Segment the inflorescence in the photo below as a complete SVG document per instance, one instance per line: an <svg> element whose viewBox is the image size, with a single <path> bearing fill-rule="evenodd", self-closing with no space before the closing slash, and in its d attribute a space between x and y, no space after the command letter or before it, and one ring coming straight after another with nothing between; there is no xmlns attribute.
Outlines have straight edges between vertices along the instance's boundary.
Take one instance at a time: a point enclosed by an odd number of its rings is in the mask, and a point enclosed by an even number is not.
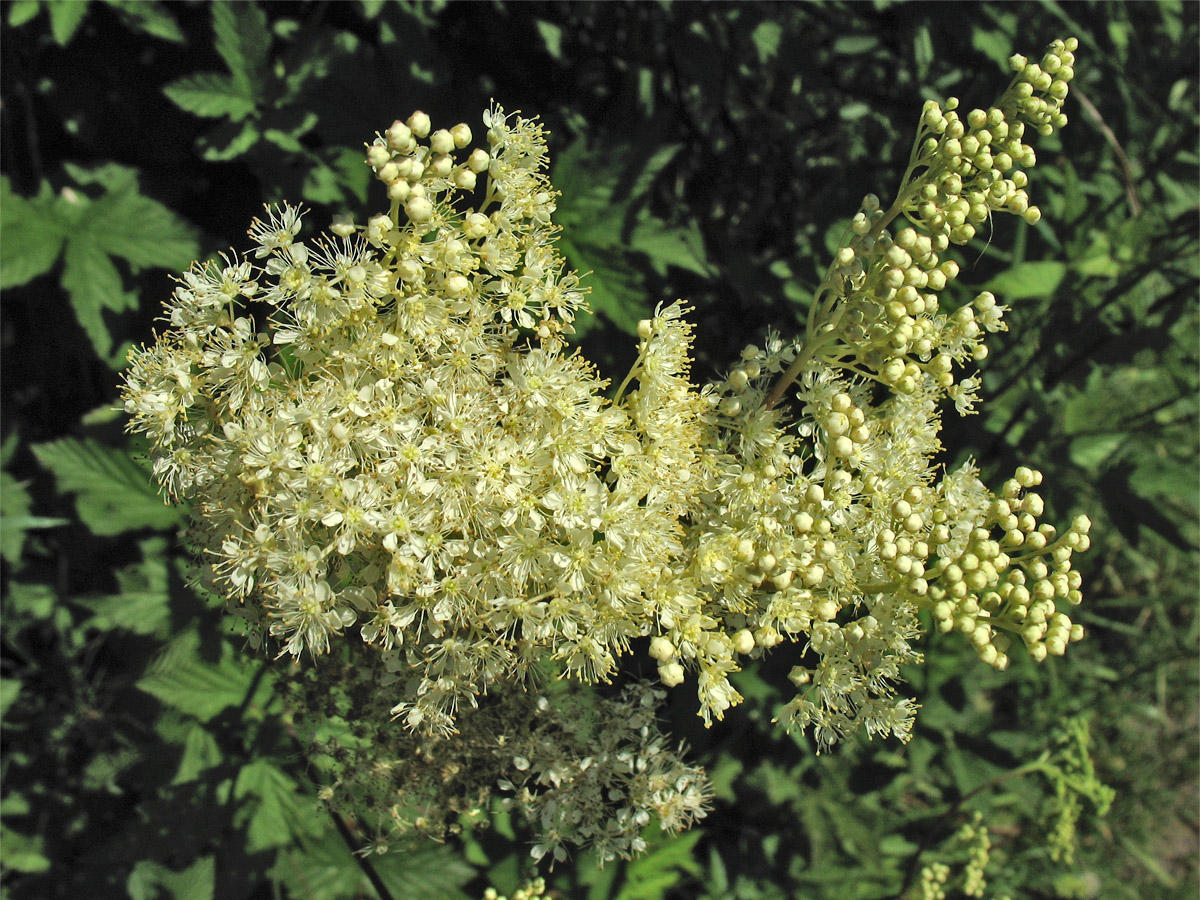
<svg viewBox="0 0 1200 900"><path fill-rule="evenodd" d="M985 333L1003 330L1005 308L988 292L958 310L942 311L938 294L960 271L944 254L1001 211L1038 221L1025 188L1036 156L1025 140L1060 128L1076 41L1055 41L1039 65L1013 56L1014 80L995 106L959 115L957 102L927 103L903 186L890 208L868 195L813 300L804 339L748 347L724 380L698 387L690 380L692 332L683 305L671 304L638 325L638 360L615 391L566 341L586 293L558 250L542 126L494 107L484 114L487 149L473 149L468 125L436 130L423 112L391 125L366 151L391 205L361 227L341 218L322 239L301 241L301 212L283 205L252 225L253 257L223 258L186 272L167 307L168 331L132 356L123 393L132 428L152 439L155 476L172 497L192 504L194 540L212 562L213 581L256 640L289 654L365 661L328 668L385 701L406 740L436 742L443 760L459 741L517 803L605 767L658 766L664 774L642 800L611 812L609 833L583 835L568 790L537 809L541 853L582 838L622 855L635 852L647 805L673 829L703 814L708 797L701 774L675 759L645 713L647 688L606 702L627 703L640 728L595 760L580 750L558 769L506 748L494 707L537 692L547 673L589 682L611 680L635 640L644 639L667 688L693 680L706 724L740 701L729 675L782 644L794 645L796 694L779 718L827 744L856 729L908 739L916 704L895 694L902 664L915 661L924 612L941 631L962 633L985 663L1003 670L1017 647L1039 660L1083 636L1064 610L1082 599L1071 554L1087 549L1089 521L1082 516L1061 533L1042 521L1041 474L1023 466L994 494L970 464L947 474L935 464L943 400L965 414L974 410Z"/></svg>

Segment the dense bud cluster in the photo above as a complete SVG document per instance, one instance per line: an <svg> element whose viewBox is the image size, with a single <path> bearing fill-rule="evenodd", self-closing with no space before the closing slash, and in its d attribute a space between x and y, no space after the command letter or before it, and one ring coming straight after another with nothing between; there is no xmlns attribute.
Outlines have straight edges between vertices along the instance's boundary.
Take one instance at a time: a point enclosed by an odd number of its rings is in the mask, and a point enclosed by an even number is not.
<svg viewBox="0 0 1200 900"><path fill-rule="evenodd" d="M729 675L781 644L793 643L795 696L781 715L788 726L812 727L823 745L857 728L907 738L916 704L895 694L902 664L916 660L922 610L943 630L961 632L985 662L1003 669L1016 635L1036 660L1059 653L1082 633L1058 607L1081 599L1070 556L1088 545L1086 517L1060 535L1040 520L1039 475L1024 467L994 496L969 464L947 475L935 464L943 400L969 413L980 382L960 370L985 356L984 334L1002 329L1004 308L987 292L962 309L943 311L938 294L959 270L943 253L999 209L1031 216L1017 164L1033 165L1023 134L1059 125L1074 42L1056 43L1040 67L1024 65L997 106L965 117L928 105L903 190L889 209L869 195L814 298L804 339L748 347L723 381L698 388L690 381L691 329L677 303L639 324L637 361L614 392L565 341L585 294L555 246L555 194L545 175L546 143L539 123L492 109L484 115L487 149L472 149L468 125L439 129L421 112L393 124L367 148L367 162L386 189L390 207L361 226L341 218L326 239L300 241L301 214L288 206L253 224L254 260L226 259L187 272L167 309L171 330L132 357L124 391L132 428L151 437L157 477L170 494L193 503L196 542L213 558L215 582L259 641L274 641L284 654L347 657L355 686L383 696L413 759L443 757L453 747L506 773L500 785L537 824L543 853L578 840L627 856L648 809L667 827L684 827L703 812L706 787L657 737L643 695L615 699L636 733L614 729L605 767L553 750L553 740L502 751L506 722L544 670L593 683L614 677L620 656L644 638L664 686L694 681L706 724L740 701ZM627 762L641 781L617 792L631 801L601 817L606 788ZM775 407L791 386L798 402L791 413Z"/></svg>

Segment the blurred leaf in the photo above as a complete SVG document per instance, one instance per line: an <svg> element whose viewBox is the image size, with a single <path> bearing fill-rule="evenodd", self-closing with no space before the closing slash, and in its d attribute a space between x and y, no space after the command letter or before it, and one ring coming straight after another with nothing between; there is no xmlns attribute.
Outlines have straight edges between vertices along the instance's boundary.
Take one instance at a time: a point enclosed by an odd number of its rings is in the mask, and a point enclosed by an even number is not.
<svg viewBox="0 0 1200 900"><path fill-rule="evenodd" d="M180 784L196 780L199 774L221 763L223 758L220 748L212 734L200 724L193 723L187 733L184 743L184 748L177 772L171 783Z"/></svg>
<svg viewBox="0 0 1200 900"><path fill-rule="evenodd" d="M103 0L106 4L115 9L130 29L164 40L181 44L185 42L185 37L168 11L168 5L155 0Z"/></svg>
<svg viewBox="0 0 1200 900"><path fill-rule="evenodd" d="M164 504L152 486L151 476L123 451L103 446L92 439L63 438L56 441L33 445L32 449L39 462L55 474L58 489L63 492L75 492L80 519L97 535L113 535L140 528L169 529L176 527L182 519L181 510Z"/></svg>
<svg viewBox="0 0 1200 900"><path fill-rule="evenodd" d="M137 686L161 701L204 722L211 719L226 708L252 702L265 703L269 698L268 678L262 679L255 688L253 696L249 695L261 662L254 663L236 651L227 641L220 644L220 659L216 662L207 661L199 657L200 637L193 629L171 642L142 678L137 682Z"/></svg>
<svg viewBox="0 0 1200 900"><path fill-rule="evenodd" d="M1069 446L1069 455L1074 464L1087 471L1094 472L1100 469L1103 465L1125 441L1125 435L1121 433L1108 433L1110 434L1086 435L1073 439Z"/></svg>
<svg viewBox="0 0 1200 900"><path fill-rule="evenodd" d="M15 872L36 873L48 871L51 863L44 854L44 842L41 835L25 835L0 823L0 842L4 849L3 854L5 868Z"/></svg>
<svg viewBox="0 0 1200 900"><path fill-rule="evenodd" d="M39 0L16 0L16 2L10 3L8 9L7 24L12 27L20 27L35 18L40 8Z"/></svg>
<svg viewBox="0 0 1200 900"><path fill-rule="evenodd" d="M879 48L879 38L873 34L862 34L858 35L845 35L834 39L833 48L835 54L849 56L869 53Z"/></svg>
<svg viewBox="0 0 1200 900"><path fill-rule="evenodd" d="M548 21L539 19L535 24L538 32L541 37L546 50L550 57L556 61L562 61L562 28Z"/></svg>
<svg viewBox="0 0 1200 900"><path fill-rule="evenodd" d="M126 883L126 888L132 900L161 900L163 889L171 900L213 900L215 888L215 857L205 855L183 871L176 872L157 862L144 860L135 865Z"/></svg>
<svg viewBox="0 0 1200 900"><path fill-rule="evenodd" d="M247 120L239 124L233 121L223 122L205 135L202 141L203 148L202 155L205 160L220 162L231 160L246 153L260 139L260 132L253 120Z"/></svg>
<svg viewBox="0 0 1200 900"><path fill-rule="evenodd" d="M645 854L630 861L626 867L624 883L615 900L654 900L663 896L666 891L677 884L685 873L700 875L702 868L692 855L695 845L703 835L699 829L680 835L663 834L657 825L651 825L652 832L642 833L649 843L652 838L658 845L651 844Z"/></svg>
<svg viewBox="0 0 1200 900"><path fill-rule="evenodd" d="M648 256L651 267L661 276L665 276L670 265L704 276L711 275L713 270L706 261L702 235L697 231L687 231L669 226L662 220L647 214L640 220L631 237L631 248Z"/></svg>
<svg viewBox="0 0 1200 900"><path fill-rule="evenodd" d="M122 789L118 783L118 778L132 767L142 762L140 749L133 746L124 746L112 752L99 753L90 760L82 773L82 784L87 790L117 795L122 794Z"/></svg>
<svg viewBox="0 0 1200 900"><path fill-rule="evenodd" d="M20 679L14 678L0 678L0 718L7 714L8 710L16 700L21 690L21 683Z"/></svg>
<svg viewBox="0 0 1200 900"><path fill-rule="evenodd" d="M88 0L55 0L46 4L49 13L51 25L51 32L56 43L61 47L65 47L73 38L86 14L88 6Z"/></svg>
<svg viewBox="0 0 1200 900"><path fill-rule="evenodd" d="M232 76L234 84L241 95L252 99L261 98L271 40L266 14L256 2L216 3L211 5L216 50L224 60Z"/></svg>
<svg viewBox="0 0 1200 900"><path fill-rule="evenodd" d="M124 629L136 634L166 637L170 627L171 615L168 592L168 559L166 553L166 541L161 537L140 542L142 561L118 570L116 576L120 589L119 593L107 596L75 598L75 602L92 610L94 615L93 624L102 629Z"/></svg>
<svg viewBox="0 0 1200 900"><path fill-rule="evenodd" d="M70 522L65 519L29 515L31 499L23 484L19 482L8 472L0 470L0 555L14 567L19 565L26 532L35 529L56 527Z"/></svg>
<svg viewBox="0 0 1200 900"><path fill-rule="evenodd" d="M770 21L764 21L757 24L751 36L758 54L760 64L766 64L778 54L783 32L782 26L778 22Z"/></svg>
<svg viewBox="0 0 1200 900"><path fill-rule="evenodd" d="M993 292L1002 303L1017 300L1053 296L1066 273L1066 265L1062 262L1047 260L1019 263L1010 267L987 282L983 289Z"/></svg>
<svg viewBox="0 0 1200 900"><path fill-rule="evenodd" d="M213 72L197 72L176 79L163 87L164 94L182 109L197 116L212 118L229 117L240 122L255 110L254 97L244 94L231 76Z"/></svg>
<svg viewBox="0 0 1200 900"><path fill-rule="evenodd" d="M475 871L450 847L431 847L427 844L408 850L400 849L372 859L376 870L395 896L417 900L475 900L475 896L464 893L461 888L475 876Z"/></svg>

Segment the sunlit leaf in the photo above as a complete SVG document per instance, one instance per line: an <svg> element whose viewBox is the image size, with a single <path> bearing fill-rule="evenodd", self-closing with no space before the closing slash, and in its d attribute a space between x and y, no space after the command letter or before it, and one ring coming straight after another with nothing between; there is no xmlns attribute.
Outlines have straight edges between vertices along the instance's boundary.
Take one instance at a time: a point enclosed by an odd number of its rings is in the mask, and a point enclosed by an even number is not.
<svg viewBox="0 0 1200 900"><path fill-rule="evenodd" d="M199 72L183 76L163 86L163 93L183 110L198 116L212 118L229 117L237 121L244 119L253 112L255 107L253 97L243 93L240 87L231 76L213 72Z"/></svg>
<svg viewBox="0 0 1200 900"><path fill-rule="evenodd" d="M174 639L136 685L161 701L204 722L209 720L228 707L254 702L267 702L269 689L268 679L255 680L262 665L239 654L227 643L220 643L220 658L214 662L200 657L200 637L193 629Z"/></svg>
<svg viewBox="0 0 1200 900"><path fill-rule="evenodd" d="M992 279L985 285L986 289L994 293L1002 303L1017 300L1052 296L1065 276L1067 268L1065 263L1051 260L1020 263L1009 268Z"/></svg>
<svg viewBox="0 0 1200 900"><path fill-rule="evenodd" d="M161 900L163 891L173 900L214 900L215 882L215 857L205 855L183 871L175 871L157 862L144 859L135 865L126 883L126 888L132 900Z"/></svg>
<svg viewBox="0 0 1200 900"><path fill-rule="evenodd" d="M255 2L215 3L211 6L216 49L227 65L239 92L245 96L256 97L261 95L271 39L265 11Z"/></svg>
<svg viewBox="0 0 1200 900"><path fill-rule="evenodd" d="M7 176L0 178L0 289L20 286L49 271L59 257L64 241L66 228L56 208L57 204L48 183L43 182L36 197L27 199L13 193Z"/></svg>
<svg viewBox="0 0 1200 900"><path fill-rule="evenodd" d="M249 817L247 849L251 852L286 846L294 842L299 835L320 833L320 824L313 821L313 809L317 799L302 793L293 779L266 759L258 759L243 767L239 772L234 792L239 799L252 796L258 799Z"/></svg>

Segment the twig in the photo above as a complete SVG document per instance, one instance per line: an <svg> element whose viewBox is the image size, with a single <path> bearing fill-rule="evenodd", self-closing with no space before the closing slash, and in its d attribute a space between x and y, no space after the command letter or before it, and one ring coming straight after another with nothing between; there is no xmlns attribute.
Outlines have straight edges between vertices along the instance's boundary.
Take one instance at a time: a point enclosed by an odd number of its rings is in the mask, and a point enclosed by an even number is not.
<svg viewBox="0 0 1200 900"><path fill-rule="evenodd" d="M355 849L356 842L354 837L340 815L330 808L330 814L339 833L350 850L356 862L374 889L380 900L396 900L368 858L358 853Z"/></svg>
<svg viewBox="0 0 1200 900"><path fill-rule="evenodd" d="M1079 101L1094 121L1115 153L1122 170L1126 194L1130 207L1131 214L1135 217L1140 216L1141 206L1135 190L1132 167L1120 143L1096 107L1082 90L1073 85L1072 93Z"/></svg>

